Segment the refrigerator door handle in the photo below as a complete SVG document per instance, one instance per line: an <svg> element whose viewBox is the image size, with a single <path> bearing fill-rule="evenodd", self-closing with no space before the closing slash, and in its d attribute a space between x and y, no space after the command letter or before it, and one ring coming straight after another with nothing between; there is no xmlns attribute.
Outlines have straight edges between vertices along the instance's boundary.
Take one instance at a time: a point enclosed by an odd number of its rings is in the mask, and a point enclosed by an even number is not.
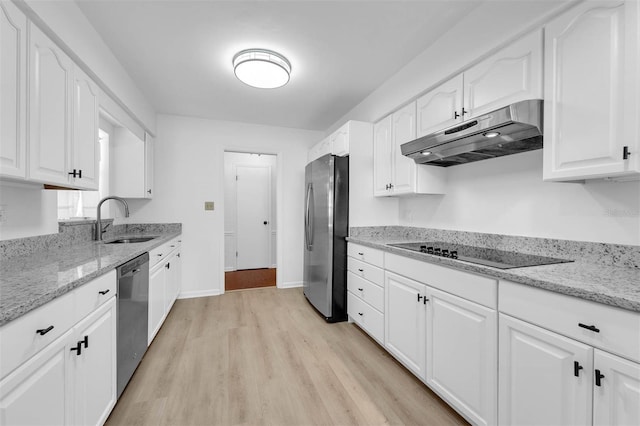
<svg viewBox="0 0 640 426"><path fill-rule="evenodd" d="M306 193L305 212L305 231L304 235L305 239L305 246L307 250L310 250L309 237L309 233L310 211L310 202L311 184L308 184Z"/></svg>
<svg viewBox="0 0 640 426"><path fill-rule="evenodd" d="M308 226L309 230L308 245L310 252L313 248L314 236L314 213L315 209L314 196L313 184L311 182L309 185L309 202L308 200L309 208L309 224Z"/></svg>

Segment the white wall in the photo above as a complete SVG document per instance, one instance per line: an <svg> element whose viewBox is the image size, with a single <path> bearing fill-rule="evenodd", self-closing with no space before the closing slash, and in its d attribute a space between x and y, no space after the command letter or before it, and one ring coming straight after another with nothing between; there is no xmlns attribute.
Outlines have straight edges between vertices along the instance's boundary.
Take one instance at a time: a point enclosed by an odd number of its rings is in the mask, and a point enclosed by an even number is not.
<svg viewBox="0 0 640 426"><path fill-rule="evenodd" d="M271 179L271 196L270 229L271 233L270 238L270 251L271 267L277 267L276 250L277 246L276 242L277 228L277 156L271 155L231 152L224 152L224 165L225 175L224 179L225 237L225 270L228 271L236 270L237 225L236 168L239 165L261 165L269 168Z"/></svg>
<svg viewBox="0 0 640 426"><path fill-rule="evenodd" d="M527 153L448 168L449 190L445 196L417 196L398 199L397 221L370 209L371 219L368 225L391 225L395 224L459 230L640 245L640 183L591 182L584 184L542 182L542 151ZM330 131L350 119L375 122L427 90L452 76L505 43L528 31L541 26L549 17L566 8L570 2L490 1L481 5L336 123Z"/></svg>
<svg viewBox="0 0 640 426"><path fill-rule="evenodd" d="M278 212L280 225L278 252L278 285L301 285L303 271L303 236L304 170L308 146L321 138L319 132L174 116L158 115L158 135L155 142L155 191L153 200L130 200L131 217L128 222L181 222L183 226L183 296L192 296L218 294L224 290L224 151L258 152L278 155ZM204 201L215 201L215 211L204 211Z"/></svg>
<svg viewBox="0 0 640 426"><path fill-rule="evenodd" d="M0 240L3 240L58 233L57 212L57 195L55 190L43 190L41 185L14 184L6 182L0 182L0 208L3 212L3 219L0 223Z"/></svg>

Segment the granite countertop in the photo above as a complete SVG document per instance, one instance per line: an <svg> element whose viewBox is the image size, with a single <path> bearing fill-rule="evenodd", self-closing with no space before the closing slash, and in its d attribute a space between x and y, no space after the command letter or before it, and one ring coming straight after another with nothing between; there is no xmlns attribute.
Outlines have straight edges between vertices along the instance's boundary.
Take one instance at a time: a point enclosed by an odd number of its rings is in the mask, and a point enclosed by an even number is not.
<svg viewBox="0 0 640 426"><path fill-rule="evenodd" d="M0 265L0 326L5 324L50 301L80 286L130 260L157 247L181 234L181 232L155 232L151 233L131 233L119 235L115 238L158 236L148 242L124 244L106 244L95 241L89 241L67 247L58 248L2 261Z"/></svg>
<svg viewBox="0 0 640 426"><path fill-rule="evenodd" d="M348 241L403 256L431 263L501 279L508 280L584 299L633 311L640 312L640 268L634 268L596 264L577 261L567 263L509 269L500 269L408 250L390 246L386 244L417 242L417 240L356 237L348 237Z"/></svg>

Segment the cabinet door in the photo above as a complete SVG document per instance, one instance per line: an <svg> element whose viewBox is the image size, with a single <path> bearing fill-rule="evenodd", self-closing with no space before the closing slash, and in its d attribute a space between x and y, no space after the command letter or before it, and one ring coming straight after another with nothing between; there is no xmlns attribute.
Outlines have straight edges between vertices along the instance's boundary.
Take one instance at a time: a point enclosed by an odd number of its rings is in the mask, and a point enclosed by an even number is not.
<svg viewBox="0 0 640 426"><path fill-rule="evenodd" d="M519 40L464 72L464 120L470 119L522 100L543 98L542 87L542 49L543 39L541 30L537 30Z"/></svg>
<svg viewBox="0 0 640 426"><path fill-rule="evenodd" d="M391 195L390 190L390 185L392 181L392 164L391 160L392 144L392 116L390 115L374 125L373 158L374 156L374 196L386 196Z"/></svg>
<svg viewBox="0 0 640 426"><path fill-rule="evenodd" d="M349 154L349 122L335 132L330 136L330 143L329 145L331 153L338 156L344 156Z"/></svg>
<svg viewBox="0 0 640 426"><path fill-rule="evenodd" d="M34 25L30 25L30 31L29 138L29 178L43 182L68 186L71 169L69 155L71 132L71 99L72 62L55 44Z"/></svg>
<svg viewBox="0 0 640 426"><path fill-rule="evenodd" d="M112 193L125 198L145 198L152 195L147 192L153 188L147 188L146 162L150 154L146 143L126 128L117 126L114 130L114 138L110 141L113 149L112 154Z"/></svg>
<svg viewBox="0 0 640 426"><path fill-rule="evenodd" d="M392 273L385 272L385 348L409 369L421 379L425 381L425 366L426 362L425 353L426 332L425 327L425 315L426 305L423 300L425 293L425 285Z"/></svg>
<svg viewBox="0 0 640 426"><path fill-rule="evenodd" d="M172 306L175 300L177 291L177 268L178 264L177 259L177 252L173 252L167 259L165 263L166 273L166 281L165 285L166 291L165 307L165 311L168 315L168 313Z"/></svg>
<svg viewBox="0 0 640 426"><path fill-rule="evenodd" d="M496 311L455 296L427 287L427 317L426 321L427 333L427 383L450 403L467 416L474 424L485 425L497 424L497 315Z"/></svg>
<svg viewBox="0 0 640 426"><path fill-rule="evenodd" d="M391 155L393 179L392 180L392 193L397 195L402 194L414 193L416 190L416 163L411 159L402 155L400 146L404 143L414 140L416 137L416 103L412 102L394 113L392 116L392 151Z"/></svg>
<svg viewBox="0 0 640 426"><path fill-rule="evenodd" d="M544 134L545 140L543 169L545 180L574 180L623 174L629 167L630 161L623 158L623 147L632 142L626 138L625 125L638 127L637 117L633 118L631 123L625 123L625 93L637 89L637 74L625 82L625 63L632 60L627 56L639 54L630 50L631 45L639 42L626 37L625 33L638 26L637 19L630 19L625 26L625 11L629 8L638 8L637 2L587 1L559 16L547 25L545 31L545 83ZM627 85L634 79L635 88Z"/></svg>
<svg viewBox="0 0 640 426"><path fill-rule="evenodd" d="M145 134L145 161L144 165L145 173L145 185L144 198L150 199L153 198L154 174L154 140L152 136L148 134Z"/></svg>
<svg viewBox="0 0 640 426"><path fill-rule="evenodd" d="M67 344L73 333L68 331L13 372L0 382L0 425L66 425L71 423L71 411L72 391L69 381L71 370L70 359L68 355L70 348Z"/></svg>
<svg viewBox="0 0 640 426"><path fill-rule="evenodd" d="M586 425L592 422L593 348L527 323L500 313L499 318L499 425Z"/></svg>
<svg viewBox="0 0 640 426"><path fill-rule="evenodd" d="M640 364L635 363L596 349L594 353L594 373L602 375L599 382L595 382L593 398L594 403L593 412L594 417L593 422L596 426L605 425L640 425Z"/></svg>
<svg viewBox="0 0 640 426"><path fill-rule="evenodd" d="M463 89L463 76L460 74L432 90L421 97L417 101L417 137L422 137L434 132L442 130L457 123L462 121Z"/></svg>
<svg viewBox="0 0 640 426"><path fill-rule="evenodd" d="M0 54L2 59L0 63L0 85L2 89L2 96L0 96L0 175L4 176L26 178L26 106L27 52L27 18L12 2L0 2Z"/></svg>
<svg viewBox="0 0 640 426"><path fill-rule="evenodd" d="M73 134L71 151L72 155L72 167L82 173L78 178L71 177L71 181L74 187L92 190L98 190L100 152L98 138L99 118L99 101L97 87L89 77L76 66L73 75Z"/></svg>
<svg viewBox="0 0 640 426"><path fill-rule="evenodd" d="M160 328L164 319L166 304L166 296L165 296L167 276L165 265L167 263L163 262L161 264L156 266L150 273L149 284L149 297L148 330L148 344L150 344Z"/></svg>
<svg viewBox="0 0 640 426"><path fill-rule="evenodd" d="M104 423L116 402L116 300L113 296L110 300L74 327L76 331L74 342L84 342L86 338L87 345L82 344L82 352L79 356L74 353L68 354L75 365L74 373L75 395L74 411L75 415L75 424L82 425L100 425Z"/></svg>

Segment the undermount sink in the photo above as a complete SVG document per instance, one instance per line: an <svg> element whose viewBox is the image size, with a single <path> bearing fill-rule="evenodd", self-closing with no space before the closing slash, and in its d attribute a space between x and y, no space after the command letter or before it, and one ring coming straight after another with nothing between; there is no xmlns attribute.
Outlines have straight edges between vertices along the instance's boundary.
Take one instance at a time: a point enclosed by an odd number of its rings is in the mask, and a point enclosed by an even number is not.
<svg viewBox="0 0 640 426"><path fill-rule="evenodd" d="M154 236L149 236L151 237L140 237L122 238L109 241L105 241L105 244L118 244L139 243L146 242L156 238L158 238Z"/></svg>

